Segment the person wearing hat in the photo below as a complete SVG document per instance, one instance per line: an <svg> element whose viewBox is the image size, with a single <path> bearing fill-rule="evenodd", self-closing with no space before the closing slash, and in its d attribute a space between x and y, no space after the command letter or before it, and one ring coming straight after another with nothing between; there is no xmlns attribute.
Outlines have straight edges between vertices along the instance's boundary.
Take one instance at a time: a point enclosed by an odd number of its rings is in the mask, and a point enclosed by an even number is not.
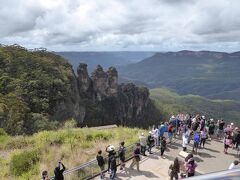
<svg viewBox="0 0 240 180"><path fill-rule="evenodd" d="M154 139L151 131L149 131L149 136L148 134L147 140L148 150L149 154L152 154L151 150L154 144Z"/></svg>
<svg viewBox="0 0 240 180"><path fill-rule="evenodd" d="M110 159L111 155L115 153L115 149L113 145L109 145L106 147L106 151L108 154L108 167L107 170L109 174L110 172L110 162L111 164Z"/></svg>
<svg viewBox="0 0 240 180"><path fill-rule="evenodd" d="M139 141L141 146L141 154L144 156L146 156L145 151L146 153L146 144L147 146L146 136L145 138L143 131L139 137Z"/></svg>

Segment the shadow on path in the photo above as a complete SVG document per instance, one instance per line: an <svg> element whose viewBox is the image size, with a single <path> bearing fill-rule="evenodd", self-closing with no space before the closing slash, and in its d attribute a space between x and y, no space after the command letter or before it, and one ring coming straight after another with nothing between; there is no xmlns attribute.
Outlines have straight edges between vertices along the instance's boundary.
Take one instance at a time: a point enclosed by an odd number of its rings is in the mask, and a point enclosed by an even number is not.
<svg viewBox="0 0 240 180"><path fill-rule="evenodd" d="M208 148L205 147L204 149L212 152L219 153L221 152L217 150L215 150Z"/></svg>
<svg viewBox="0 0 240 180"><path fill-rule="evenodd" d="M213 156L207 153L203 152L198 152L198 154L196 154L203 158L216 158L216 156Z"/></svg>
<svg viewBox="0 0 240 180"><path fill-rule="evenodd" d="M134 169L126 168L125 171L120 172L122 173L117 173L117 176L120 177L115 179L118 179L122 177L129 177L130 180L131 177L140 176L144 176L147 178L145 179L152 178L157 178L159 177L154 174L154 173L147 171L141 170L141 165L140 167L140 171L138 171Z"/></svg>

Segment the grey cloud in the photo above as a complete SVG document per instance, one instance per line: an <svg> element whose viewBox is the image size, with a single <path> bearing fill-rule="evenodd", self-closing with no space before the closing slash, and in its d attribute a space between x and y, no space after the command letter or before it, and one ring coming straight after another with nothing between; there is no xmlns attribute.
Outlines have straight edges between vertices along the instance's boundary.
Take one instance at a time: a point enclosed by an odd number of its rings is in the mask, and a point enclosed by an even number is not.
<svg viewBox="0 0 240 180"><path fill-rule="evenodd" d="M224 48L223 44L226 43L229 47L239 48L240 34L240 18L240 1L216 0L203 0L199 1L195 0L108 0L97 0L45 0L41 1L31 0L10 0L1 4L0 11L0 37L2 37L0 43L19 43L28 46L37 46L39 45L55 49L62 48L69 50L73 48L98 49L106 48L108 51L114 48L121 49L137 49L149 48L152 50L190 48L199 48L205 47L210 49L216 47L216 42L222 45L218 47Z"/></svg>

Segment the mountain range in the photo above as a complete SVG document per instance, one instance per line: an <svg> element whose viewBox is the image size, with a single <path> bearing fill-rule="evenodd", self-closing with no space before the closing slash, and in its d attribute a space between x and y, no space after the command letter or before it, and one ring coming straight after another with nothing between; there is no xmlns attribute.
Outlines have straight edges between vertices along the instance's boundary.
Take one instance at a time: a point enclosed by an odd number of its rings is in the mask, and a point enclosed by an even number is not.
<svg viewBox="0 0 240 180"><path fill-rule="evenodd" d="M212 99L221 99L240 100L240 52L230 53L207 51L189 51L185 50L185 51L174 52L158 53L139 62L119 67L119 75L123 82L135 82L138 84L146 85L150 88L155 88L164 86L174 90L181 95L193 94L203 96Z"/></svg>
<svg viewBox="0 0 240 180"><path fill-rule="evenodd" d="M77 68L80 63L84 63L88 65L88 68L89 72L93 72L98 64L102 64L100 65L105 69L111 66L120 66L138 62L146 58L153 56L156 53L152 52L144 52L124 51L113 51L109 52L55 52L55 54L60 55L65 58L68 59L71 64L72 64L75 71L76 73Z"/></svg>

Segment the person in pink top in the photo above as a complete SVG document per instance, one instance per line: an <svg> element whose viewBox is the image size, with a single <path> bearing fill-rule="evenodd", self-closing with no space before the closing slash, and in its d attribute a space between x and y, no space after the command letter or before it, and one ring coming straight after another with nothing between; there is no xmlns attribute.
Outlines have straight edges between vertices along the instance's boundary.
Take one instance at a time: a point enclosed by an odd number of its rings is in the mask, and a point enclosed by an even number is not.
<svg viewBox="0 0 240 180"><path fill-rule="evenodd" d="M224 139L224 152L225 154L229 153L227 152L229 147L231 147L232 143L232 139L230 135L226 135L226 137Z"/></svg>
<svg viewBox="0 0 240 180"><path fill-rule="evenodd" d="M197 165L194 159L192 158L191 157L185 165L186 170L188 177L191 177L195 175L195 170L197 166Z"/></svg>

